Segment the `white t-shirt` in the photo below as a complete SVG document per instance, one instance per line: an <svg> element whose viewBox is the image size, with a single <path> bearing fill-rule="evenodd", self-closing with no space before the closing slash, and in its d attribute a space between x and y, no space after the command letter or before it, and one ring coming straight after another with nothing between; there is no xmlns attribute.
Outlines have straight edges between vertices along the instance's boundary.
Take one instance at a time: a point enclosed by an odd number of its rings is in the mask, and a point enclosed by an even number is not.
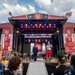
<svg viewBox="0 0 75 75"><path fill-rule="evenodd" d="M47 45L46 48L46 50L51 50L52 45Z"/></svg>
<svg viewBox="0 0 75 75"><path fill-rule="evenodd" d="M5 70L8 70L8 67L9 61L6 61L5 66Z"/></svg>

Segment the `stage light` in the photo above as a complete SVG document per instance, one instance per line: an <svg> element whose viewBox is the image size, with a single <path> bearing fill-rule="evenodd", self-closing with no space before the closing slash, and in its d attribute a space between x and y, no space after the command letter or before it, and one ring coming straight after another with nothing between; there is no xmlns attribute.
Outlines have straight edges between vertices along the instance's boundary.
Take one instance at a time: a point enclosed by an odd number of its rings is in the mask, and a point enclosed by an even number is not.
<svg viewBox="0 0 75 75"><path fill-rule="evenodd" d="M38 26L35 27L38 28Z"/></svg>
<svg viewBox="0 0 75 75"><path fill-rule="evenodd" d="M30 24L31 28L33 25L34 24Z"/></svg>
<svg viewBox="0 0 75 75"><path fill-rule="evenodd" d="M23 24L20 25L23 26Z"/></svg>
<svg viewBox="0 0 75 75"><path fill-rule="evenodd" d="M19 25L22 27L20 28L23 28L23 24Z"/></svg>
<svg viewBox="0 0 75 75"><path fill-rule="evenodd" d="M46 26L46 24L43 25Z"/></svg>
<svg viewBox="0 0 75 75"><path fill-rule="evenodd" d="M31 41L29 38L28 40L29 44Z"/></svg>
<svg viewBox="0 0 75 75"><path fill-rule="evenodd" d="M46 28L49 28L47 25Z"/></svg>
<svg viewBox="0 0 75 75"><path fill-rule="evenodd" d="M48 42L47 38L46 40L45 38L45 42Z"/></svg>
<svg viewBox="0 0 75 75"><path fill-rule="evenodd" d="M56 26L56 24L53 25Z"/></svg>
<svg viewBox="0 0 75 75"><path fill-rule="evenodd" d="M37 42L37 39L35 39L35 42Z"/></svg>
<svg viewBox="0 0 75 75"><path fill-rule="evenodd" d="M37 24L34 25L37 26Z"/></svg>
<svg viewBox="0 0 75 75"><path fill-rule="evenodd" d="M19 31L19 30L17 30L16 32L18 35Z"/></svg>
<svg viewBox="0 0 75 75"><path fill-rule="evenodd" d="M53 27L56 28L56 26Z"/></svg>
<svg viewBox="0 0 75 75"><path fill-rule="evenodd" d="M35 28L33 25L32 28Z"/></svg>
<svg viewBox="0 0 75 75"><path fill-rule="evenodd" d="M25 28L28 28L28 24L25 24Z"/></svg>
<svg viewBox="0 0 75 75"><path fill-rule="evenodd" d="M34 42L34 39L32 39L32 42Z"/></svg>
<svg viewBox="0 0 75 75"><path fill-rule="evenodd" d="M58 33L59 33L59 30L55 31Z"/></svg>
<svg viewBox="0 0 75 75"><path fill-rule="evenodd" d="M39 26L42 26L42 24L39 24Z"/></svg>
<svg viewBox="0 0 75 75"><path fill-rule="evenodd" d="M41 27L44 28L44 26Z"/></svg>
<svg viewBox="0 0 75 75"><path fill-rule="evenodd" d="M49 24L49 27L46 28L51 28L51 26L53 25Z"/></svg>
<svg viewBox="0 0 75 75"><path fill-rule="evenodd" d="M30 28L30 26L27 27Z"/></svg>
<svg viewBox="0 0 75 75"><path fill-rule="evenodd" d="M54 28L56 28L56 24L54 24Z"/></svg>
<svg viewBox="0 0 75 75"><path fill-rule="evenodd" d="M48 25L51 26L51 24Z"/></svg>
<svg viewBox="0 0 75 75"><path fill-rule="evenodd" d="M42 39L42 42L44 42L44 39Z"/></svg>
<svg viewBox="0 0 75 75"><path fill-rule="evenodd" d="M51 26L48 27L51 28Z"/></svg>
<svg viewBox="0 0 75 75"><path fill-rule="evenodd" d="M39 42L41 42L40 38L38 41Z"/></svg>
<svg viewBox="0 0 75 75"><path fill-rule="evenodd" d="M41 26L37 27L40 28L40 27Z"/></svg>
<svg viewBox="0 0 75 75"><path fill-rule="evenodd" d="M25 24L26 28L28 25L29 24Z"/></svg>

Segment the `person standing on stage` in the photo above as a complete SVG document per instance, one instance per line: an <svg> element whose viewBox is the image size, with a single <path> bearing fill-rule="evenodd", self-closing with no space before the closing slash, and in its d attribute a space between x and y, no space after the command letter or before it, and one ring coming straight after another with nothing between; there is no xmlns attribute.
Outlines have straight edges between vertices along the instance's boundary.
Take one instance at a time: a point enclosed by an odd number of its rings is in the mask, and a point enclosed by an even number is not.
<svg viewBox="0 0 75 75"><path fill-rule="evenodd" d="M48 58L52 56L52 48L53 48L52 44L48 41L48 43L46 47L46 58Z"/></svg>
<svg viewBox="0 0 75 75"><path fill-rule="evenodd" d="M37 48L36 44L35 42L33 49L33 58L35 62L37 59L38 47Z"/></svg>

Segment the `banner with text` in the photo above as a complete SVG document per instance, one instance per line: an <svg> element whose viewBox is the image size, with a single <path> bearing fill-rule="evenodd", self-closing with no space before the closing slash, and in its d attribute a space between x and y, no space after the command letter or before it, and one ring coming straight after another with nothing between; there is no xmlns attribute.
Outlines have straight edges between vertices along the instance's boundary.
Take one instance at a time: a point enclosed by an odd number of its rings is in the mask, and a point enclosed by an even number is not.
<svg viewBox="0 0 75 75"><path fill-rule="evenodd" d="M11 33L11 29L3 29L3 33L1 37L2 41L1 43L2 45L3 50L3 54L8 54L6 55L10 54L10 52L12 48L12 37L13 37Z"/></svg>
<svg viewBox="0 0 75 75"><path fill-rule="evenodd" d="M75 39L74 41L75 37L74 30L73 28L66 28L65 31L65 36L66 34L65 38L64 42L65 40L65 46L66 52L74 53L75 51Z"/></svg>

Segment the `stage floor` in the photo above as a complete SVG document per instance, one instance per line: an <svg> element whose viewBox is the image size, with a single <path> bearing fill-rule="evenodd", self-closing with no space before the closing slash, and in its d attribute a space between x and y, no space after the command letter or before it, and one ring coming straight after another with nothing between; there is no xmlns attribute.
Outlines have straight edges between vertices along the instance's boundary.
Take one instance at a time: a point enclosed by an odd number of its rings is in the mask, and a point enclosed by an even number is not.
<svg viewBox="0 0 75 75"><path fill-rule="evenodd" d="M38 59L37 61L31 62L30 62L28 67L27 74L25 75L48 75L48 74L45 64L42 59ZM41 62L40 63L40 61L41 61Z"/></svg>
<svg viewBox="0 0 75 75"><path fill-rule="evenodd" d="M23 62L23 67L24 67L23 71L23 75L52 75L50 74L55 72L54 71L57 65L57 62L52 62L48 61L48 63L45 59L41 58L37 58L37 61L35 61L32 59L31 61L27 62Z"/></svg>

